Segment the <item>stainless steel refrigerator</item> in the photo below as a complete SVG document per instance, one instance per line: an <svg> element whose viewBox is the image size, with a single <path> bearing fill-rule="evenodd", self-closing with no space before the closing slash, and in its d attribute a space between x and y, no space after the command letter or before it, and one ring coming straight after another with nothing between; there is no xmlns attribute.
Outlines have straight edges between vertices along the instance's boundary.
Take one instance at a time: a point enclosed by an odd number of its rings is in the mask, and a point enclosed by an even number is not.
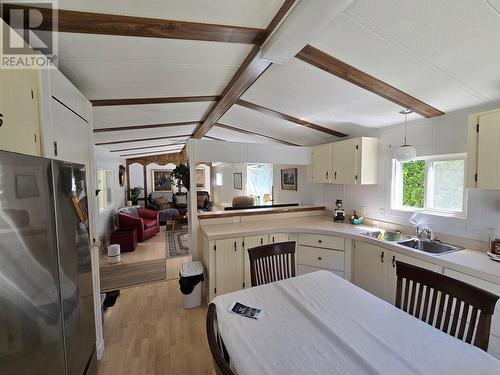
<svg viewBox="0 0 500 375"><path fill-rule="evenodd" d="M95 330L90 250L89 242L87 196L85 182L85 167L81 165L0 151L0 374L75 374L97 374L95 352Z"/></svg>

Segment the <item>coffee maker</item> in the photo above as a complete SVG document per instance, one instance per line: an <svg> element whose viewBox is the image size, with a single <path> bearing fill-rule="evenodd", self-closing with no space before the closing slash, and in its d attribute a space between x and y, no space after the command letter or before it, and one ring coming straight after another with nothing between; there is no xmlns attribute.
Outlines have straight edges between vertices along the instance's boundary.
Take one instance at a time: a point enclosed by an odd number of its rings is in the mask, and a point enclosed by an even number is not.
<svg viewBox="0 0 500 375"><path fill-rule="evenodd" d="M343 203L342 201L343 200L337 199L335 204L337 208L334 211L334 221L337 222L341 223L344 222L345 218L345 211L342 207Z"/></svg>

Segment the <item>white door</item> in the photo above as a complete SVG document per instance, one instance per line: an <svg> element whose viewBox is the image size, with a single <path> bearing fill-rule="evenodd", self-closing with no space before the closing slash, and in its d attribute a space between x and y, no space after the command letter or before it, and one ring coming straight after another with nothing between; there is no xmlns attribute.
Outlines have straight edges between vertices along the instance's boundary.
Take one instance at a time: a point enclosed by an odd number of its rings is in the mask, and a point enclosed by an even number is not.
<svg viewBox="0 0 500 375"><path fill-rule="evenodd" d="M216 295L220 295L241 289L243 286L243 255L242 242L240 238L234 238L232 239L216 240L215 260L216 266Z"/></svg>
<svg viewBox="0 0 500 375"><path fill-rule="evenodd" d="M477 187L484 189L500 189L500 112L493 112L495 113L486 114L479 117L478 151L478 160L477 158L478 167L477 171L478 175Z"/></svg>
<svg viewBox="0 0 500 375"><path fill-rule="evenodd" d="M0 149L32 155L41 155L40 150L40 141L36 84L37 72L30 69L23 70L13 69L0 69Z"/></svg>
<svg viewBox="0 0 500 375"><path fill-rule="evenodd" d="M426 269L442 273L441 267L425 261L411 257L389 251L387 251L386 274L387 288L386 301L394 305L396 297L397 278L396 271L396 261L399 261Z"/></svg>
<svg viewBox="0 0 500 375"><path fill-rule="evenodd" d="M352 139L333 143L332 162L333 183L344 184L352 184L356 183L356 175L357 155L358 151L357 150L359 138Z"/></svg>
<svg viewBox="0 0 500 375"><path fill-rule="evenodd" d="M324 145L313 146L312 157L312 167L313 181L317 183L331 183L331 160L332 156L331 152L332 148L331 144L324 144Z"/></svg>
<svg viewBox="0 0 500 375"><path fill-rule="evenodd" d="M380 298L384 299L386 295L386 287L387 285L384 273L384 264L388 261L387 250L383 248L367 243L356 241L355 243L353 264L354 272L353 283L363 289L371 293Z"/></svg>
<svg viewBox="0 0 500 375"><path fill-rule="evenodd" d="M269 237L266 233L266 235L262 235L254 236L244 237L244 282L245 288L251 287L250 264L248 252L248 249L259 246L269 244Z"/></svg>

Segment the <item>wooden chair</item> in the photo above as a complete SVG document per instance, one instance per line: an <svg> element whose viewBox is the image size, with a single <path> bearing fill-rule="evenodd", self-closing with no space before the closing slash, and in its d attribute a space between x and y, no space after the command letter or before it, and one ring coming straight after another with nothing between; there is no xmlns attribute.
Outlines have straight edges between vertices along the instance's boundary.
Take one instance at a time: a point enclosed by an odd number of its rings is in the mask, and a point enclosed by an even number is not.
<svg viewBox="0 0 500 375"><path fill-rule="evenodd" d="M251 281L252 287L296 276L295 269L295 242L281 242L272 244L260 246L248 249L250 264Z"/></svg>
<svg viewBox="0 0 500 375"><path fill-rule="evenodd" d="M206 322L206 328L209 347L213 358L214 366L217 375L234 375L234 374L230 367L230 358L223 341L219 333L217 321L216 305L212 303L209 303Z"/></svg>
<svg viewBox="0 0 500 375"><path fill-rule="evenodd" d="M444 275L401 262L397 261L397 283L396 306L406 312L448 334L487 351L488 347L491 322L498 296L471 285Z"/></svg>

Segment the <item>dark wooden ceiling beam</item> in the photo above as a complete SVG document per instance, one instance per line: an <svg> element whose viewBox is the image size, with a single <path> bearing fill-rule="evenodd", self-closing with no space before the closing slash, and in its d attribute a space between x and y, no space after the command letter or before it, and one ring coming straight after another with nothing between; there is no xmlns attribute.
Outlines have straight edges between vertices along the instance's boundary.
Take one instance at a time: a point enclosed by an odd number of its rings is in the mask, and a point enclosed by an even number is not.
<svg viewBox="0 0 500 375"><path fill-rule="evenodd" d="M57 29L60 32L141 37L178 39L237 43L260 44L267 34L265 29L236 26L192 22L150 18L118 15L77 11L59 9L53 11L47 8L5 4L3 17L6 23L10 23L8 9L12 8L19 9L37 9L42 15L42 24L36 30L52 31L52 23L57 19Z"/></svg>
<svg viewBox="0 0 500 375"><path fill-rule="evenodd" d="M295 56L299 59L349 82L365 89L375 94L404 107L408 108L421 115L427 118L439 116L445 113L396 88L344 62L308 44Z"/></svg>
<svg viewBox="0 0 500 375"><path fill-rule="evenodd" d="M216 125L214 126L221 128L240 133L255 136L257 136L269 139L279 143L291 146L299 146L301 145L297 144L277 138L268 135L235 127L220 123L216 123Z"/></svg>
<svg viewBox="0 0 500 375"><path fill-rule="evenodd" d="M186 122L169 123L159 124L148 124L142 125L120 126L116 127L98 128L93 129L94 134L95 133L107 132L122 131L135 130L144 129L165 128L182 126L197 125L201 124L201 121L188 121Z"/></svg>
<svg viewBox="0 0 500 375"><path fill-rule="evenodd" d="M185 144L184 142L180 143L176 143L160 145L146 146L137 147L127 148L122 149L110 150L110 152L118 152L129 151L147 149L158 148L174 146L181 146Z"/></svg>
<svg viewBox="0 0 500 375"><path fill-rule="evenodd" d="M273 18L266 30L263 38L250 52L240 67L230 81L224 90L220 98L212 107L209 111L204 121L195 132L193 137L200 139L213 127L226 112L260 76L272 63L262 59L260 53L260 46L268 37L278 25L293 5L296 0L286 0Z"/></svg>
<svg viewBox="0 0 500 375"><path fill-rule="evenodd" d="M345 137L348 135L335 130L318 125L283 113L266 107L262 106L240 99L236 103L236 104L259 112L273 117L292 122L305 127L311 129L325 133L333 136L340 137Z"/></svg>
<svg viewBox="0 0 500 375"><path fill-rule="evenodd" d="M200 102L205 102L216 101L221 97L217 96L188 96L186 97L165 97L143 98L136 98L114 99L102 99L90 100L93 106L113 106L136 105L159 104L181 103Z"/></svg>
<svg viewBox="0 0 500 375"><path fill-rule="evenodd" d="M147 138L133 139L116 141L104 142L95 143L96 146L105 145L117 144L135 142L147 141L165 139L186 138L192 137L191 136L191 134L186 134L182 135L175 135L169 136L155 137Z"/></svg>

